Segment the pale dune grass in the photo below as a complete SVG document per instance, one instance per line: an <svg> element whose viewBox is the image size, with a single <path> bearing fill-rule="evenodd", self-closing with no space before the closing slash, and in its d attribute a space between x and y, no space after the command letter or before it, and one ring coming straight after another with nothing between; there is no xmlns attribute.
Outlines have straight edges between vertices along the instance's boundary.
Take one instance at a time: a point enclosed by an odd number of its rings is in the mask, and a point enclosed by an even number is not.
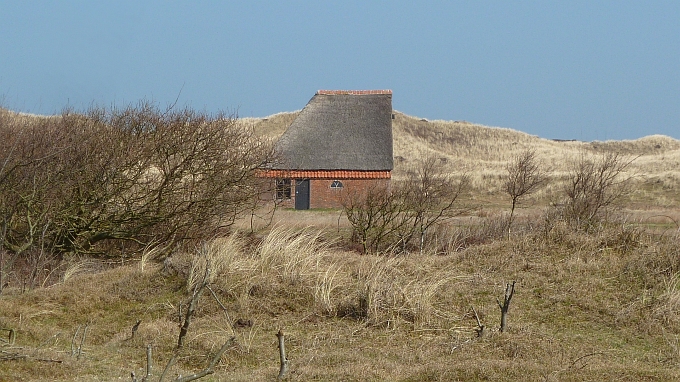
<svg viewBox="0 0 680 382"><path fill-rule="evenodd" d="M0 107L0 114L4 118L9 121L18 124L31 124L38 123L46 119L60 118L60 115L41 115L29 113L19 112L14 111L6 109Z"/></svg>
<svg viewBox="0 0 680 382"><path fill-rule="evenodd" d="M87 272L88 270L94 263L93 261L86 259L82 260L77 260L70 263L65 269L62 275L62 282L65 283L72 279L76 275Z"/></svg>
<svg viewBox="0 0 680 382"><path fill-rule="evenodd" d="M263 275L273 272L279 276L283 281L292 284L301 283L319 272L321 263L326 256L330 243L319 242L322 232L318 230L297 230L293 228L284 228L277 226L267 235L259 245L253 255L259 269Z"/></svg>

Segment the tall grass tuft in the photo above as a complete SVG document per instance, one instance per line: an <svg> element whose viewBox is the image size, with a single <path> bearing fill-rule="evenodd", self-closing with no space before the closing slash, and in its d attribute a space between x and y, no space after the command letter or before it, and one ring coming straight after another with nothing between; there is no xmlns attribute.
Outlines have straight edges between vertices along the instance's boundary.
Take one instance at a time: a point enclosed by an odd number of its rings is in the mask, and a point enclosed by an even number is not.
<svg viewBox="0 0 680 382"><path fill-rule="evenodd" d="M142 252L139 263L140 271L144 272L150 261L155 260L162 251L162 247L158 246L157 243L151 243L146 246Z"/></svg>
<svg viewBox="0 0 680 382"><path fill-rule="evenodd" d="M82 260L74 263L68 266L65 270L62 276L62 282L65 283L75 276L79 274L87 272L92 264L92 260Z"/></svg>
<svg viewBox="0 0 680 382"><path fill-rule="evenodd" d="M370 325L382 325L393 328L401 324L417 326L426 326L455 319L449 306L442 300L445 287L468 277L460 276L449 270L442 272L441 268L435 276L431 270L418 269L419 260L413 257L380 257L376 256L366 260L354 270L352 287L354 291L348 295L338 309L338 315L365 319Z"/></svg>
<svg viewBox="0 0 680 382"><path fill-rule="evenodd" d="M663 290L656 303L654 310L654 315L659 318L665 326L680 324L680 273L675 273L664 282Z"/></svg>
<svg viewBox="0 0 680 382"><path fill-rule="evenodd" d="M224 238L217 238L205 243L198 249L197 254L192 260L187 284L189 290L206 275L206 268L210 267L210 272L208 272L208 283L214 283L217 277L224 274L232 265L236 259L243 255L243 241L235 234Z"/></svg>
<svg viewBox="0 0 680 382"><path fill-rule="evenodd" d="M322 261L327 255L331 243L322 239L323 230L284 228L279 226L274 228L265 238L255 251L254 256L263 275L273 271L286 282L292 284L298 284L313 279L315 275L321 271L320 266Z"/></svg>
<svg viewBox="0 0 680 382"><path fill-rule="evenodd" d="M325 271L321 270L316 274L314 289L314 300L321 310L322 313L329 316L333 316L337 314L338 302L336 301L341 290L347 283L347 275L343 268L343 264L339 262L333 262L326 267Z"/></svg>

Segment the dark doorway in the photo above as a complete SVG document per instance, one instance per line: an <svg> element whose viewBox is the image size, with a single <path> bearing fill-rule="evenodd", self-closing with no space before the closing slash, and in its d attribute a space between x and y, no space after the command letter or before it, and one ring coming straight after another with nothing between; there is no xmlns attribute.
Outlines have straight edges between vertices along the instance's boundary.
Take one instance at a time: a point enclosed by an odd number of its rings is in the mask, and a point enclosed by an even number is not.
<svg viewBox="0 0 680 382"><path fill-rule="evenodd" d="M310 179L300 179L296 180L295 191L295 210L306 210L310 208Z"/></svg>

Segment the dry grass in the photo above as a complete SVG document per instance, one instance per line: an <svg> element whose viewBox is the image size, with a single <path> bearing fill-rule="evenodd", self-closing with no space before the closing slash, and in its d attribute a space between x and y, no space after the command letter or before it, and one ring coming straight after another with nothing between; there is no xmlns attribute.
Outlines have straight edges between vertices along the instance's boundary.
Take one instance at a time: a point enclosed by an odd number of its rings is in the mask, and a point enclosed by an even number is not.
<svg viewBox="0 0 680 382"><path fill-rule="evenodd" d="M55 118L60 118L60 116L50 116L31 114L29 113L17 112L0 107L0 114L5 120L19 124L31 124L39 121L44 119Z"/></svg>
<svg viewBox="0 0 680 382"><path fill-rule="evenodd" d="M263 118L241 118L240 121L248 125L252 126L260 137L276 139L283 134L300 112L298 111L294 112L287 112L279 113Z"/></svg>
<svg viewBox="0 0 680 382"><path fill-rule="evenodd" d="M201 369L206 355L218 348L225 339L235 335L238 345L226 352L213 380L271 380L278 370L275 332L281 327L286 334L293 380L611 380L615 378L673 380L680 378L680 339L678 235L653 235L634 227L617 225L604 227L595 234L578 233L558 221L516 234L512 240L496 239L437 255L369 256L343 251L327 240L327 231L278 226L262 238L234 235L207 243L192 254L174 255L170 267L132 264L97 273L77 273L61 284L22 293L14 287L0 295L0 327L17 329L16 346L1 349L29 356L24 360L0 361L0 380L81 380L126 378L132 369L142 372L145 344L152 344L159 369L169 359L177 337L177 305L187 299L187 287L208 263L213 271L212 287L220 303L208 293L202 299L187 341L187 347L173 373ZM517 280L506 333L498 333L499 310L495 300L503 294L505 282ZM70 356L71 340L77 328L89 327L82 358ZM485 336L477 338L472 306L487 327ZM130 339L130 329L137 319L143 320L134 339ZM63 361L49 364L46 359Z"/></svg>

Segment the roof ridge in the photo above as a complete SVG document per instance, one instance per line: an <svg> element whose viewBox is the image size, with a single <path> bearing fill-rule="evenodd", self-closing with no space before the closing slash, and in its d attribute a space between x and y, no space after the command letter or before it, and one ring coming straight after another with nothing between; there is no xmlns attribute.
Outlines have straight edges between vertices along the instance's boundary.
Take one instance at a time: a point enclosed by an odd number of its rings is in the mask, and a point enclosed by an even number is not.
<svg viewBox="0 0 680 382"><path fill-rule="evenodd" d="M318 90L316 94L319 95L376 95L385 94L392 95L392 90L386 89L384 90Z"/></svg>

